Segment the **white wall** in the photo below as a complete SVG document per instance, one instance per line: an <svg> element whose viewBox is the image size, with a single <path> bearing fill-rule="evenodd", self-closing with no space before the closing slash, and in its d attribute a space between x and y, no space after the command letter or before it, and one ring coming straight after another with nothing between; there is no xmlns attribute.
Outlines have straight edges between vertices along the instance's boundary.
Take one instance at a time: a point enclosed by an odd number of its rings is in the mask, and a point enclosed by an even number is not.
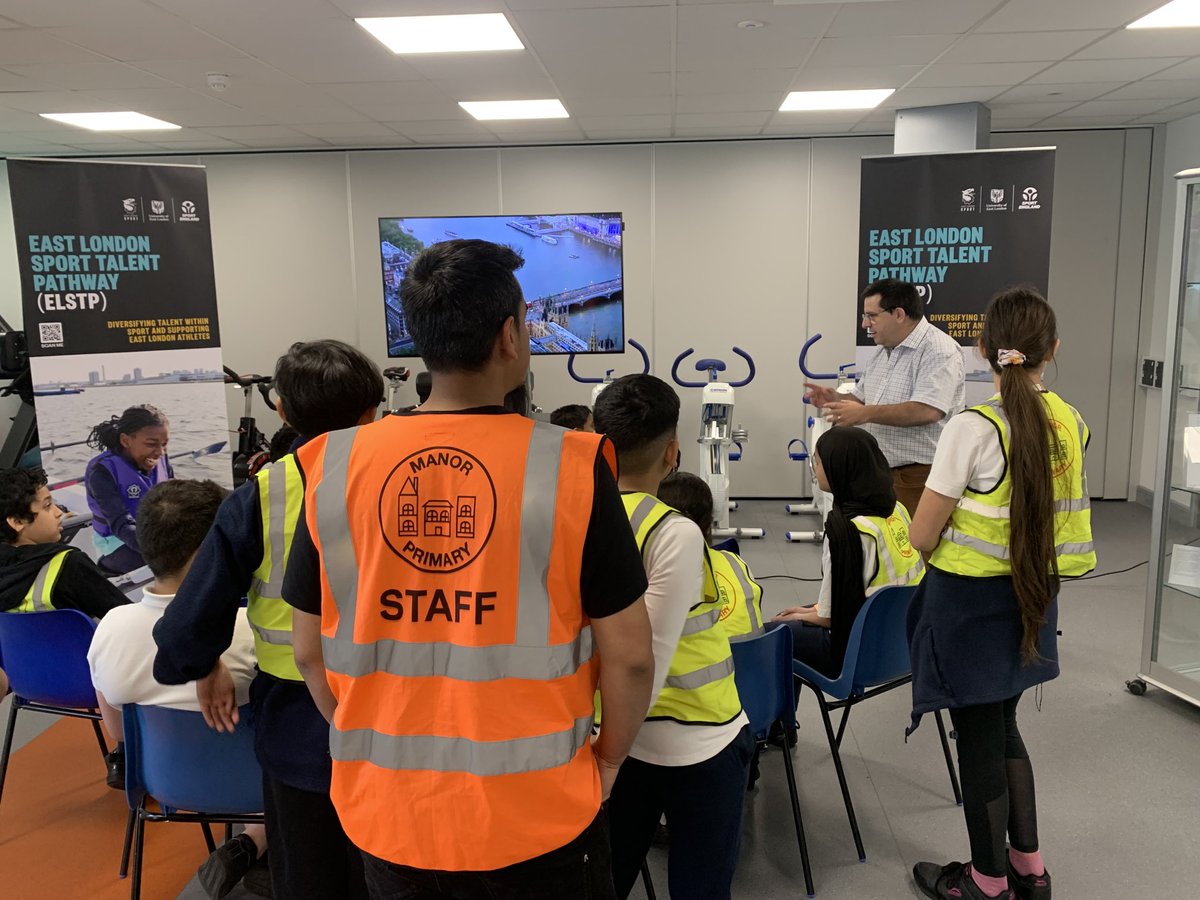
<svg viewBox="0 0 1200 900"><path fill-rule="evenodd" d="M682 349L725 358L735 379L743 368L728 350L735 344L750 352L758 364L758 379L738 394L736 420L751 431L744 460L733 467L735 496L793 496L801 493L802 468L786 459L786 441L800 433L802 380L796 361L801 344L814 331L826 335L812 355L813 366L828 370L853 359L860 157L891 152L890 137L557 147L374 151L208 156L217 287L225 361L239 371L267 371L291 341L327 336L354 342L383 365L386 361L376 219L381 216L483 214L592 209L620 210L625 214L626 333L648 347L656 374L669 379L671 362ZM1124 289L1141 278L1145 211L1134 200L1147 192L1150 169L1149 130L996 135L996 146L1059 145L1051 293L1065 344L1060 382L1097 432L1088 466L1093 492L1124 496L1128 486L1133 398L1129 384L1136 355L1139 292ZM568 380L563 357L534 360L537 402L545 408L586 400L591 389ZM0 312L15 319L18 288L9 217L0 211ZM680 431L697 468L698 391L686 391ZM639 363L633 351L623 357L580 358L582 372L629 371ZM230 392L231 420L240 415L240 397Z"/></svg>

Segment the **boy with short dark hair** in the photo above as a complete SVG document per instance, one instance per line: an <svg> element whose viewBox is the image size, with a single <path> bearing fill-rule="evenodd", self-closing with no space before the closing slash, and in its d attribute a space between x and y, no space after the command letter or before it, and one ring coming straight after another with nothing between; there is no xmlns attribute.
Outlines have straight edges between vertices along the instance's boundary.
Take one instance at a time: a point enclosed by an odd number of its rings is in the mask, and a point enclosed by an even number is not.
<svg viewBox="0 0 1200 900"><path fill-rule="evenodd" d="M705 592L705 539L698 526L656 497L663 480L678 468L680 453L677 432L680 402L673 388L652 375L628 375L613 382L599 395L594 412L596 430L614 442L620 464L619 486L650 584L644 597L652 624L655 665L652 706L613 788L609 806L614 881L619 899L629 895L663 814L670 832L669 890L672 897L729 898L740 845L742 809L754 741L734 683L732 654L727 636L719 626L720 599Z"/></svg>
<svg viewBox="0 0 1200 900"><path fill-rule="evenodd" d="M595 431L590 407L580 404L572 404L558 408L551 413L550 420L552 424L572 430L591 432Z"/></svg>
<svg viewBox="0 0 1200 900"><path fill-rule="evenodd" d="M282 599L281 590L304 489L294 455L290 454L260 471L226 500L177 595L153 631L158 647L153 676L162 683L179 684L195 680L200 706L211 726L222 732L236 725L237 709L229 676L219 659L229 645L241 599L248 598L247 616L254 633L259 672L250 690L256 716L256 751L262 768L274 895L291 900L330 900L365 897L359 853L348 842L329 798L330 768L328 728L297 671L292 646L292 610ZM375 364L357 349L334 339L294 344L276 363L274 383L281 419L301 435L293 450L322 433L372 421L385 392L383 378Z"/></svg>

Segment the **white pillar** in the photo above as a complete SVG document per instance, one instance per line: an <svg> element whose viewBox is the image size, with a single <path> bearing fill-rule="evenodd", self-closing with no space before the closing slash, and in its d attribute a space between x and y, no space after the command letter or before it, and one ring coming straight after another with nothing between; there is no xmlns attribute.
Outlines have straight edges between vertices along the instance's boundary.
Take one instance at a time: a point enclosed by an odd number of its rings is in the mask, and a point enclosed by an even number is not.
<svg viewBox="0 0 1200 900"><path fill-rule="evenodd" d="M990 148L990 109L984 104L972 102L958 104L902 109L897 111L895 123L894 154L908 154L973 151Z"/></svg>

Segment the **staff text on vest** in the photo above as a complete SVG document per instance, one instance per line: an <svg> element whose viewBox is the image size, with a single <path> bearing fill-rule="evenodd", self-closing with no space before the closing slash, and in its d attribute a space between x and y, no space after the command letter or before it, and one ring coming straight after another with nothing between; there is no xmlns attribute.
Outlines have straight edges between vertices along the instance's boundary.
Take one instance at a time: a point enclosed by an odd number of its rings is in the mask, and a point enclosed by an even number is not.
<svg viewBox="0 0 1200 900"><path fill-rule="evenodd" d="M487 591L455 590L448 592L439 588L434 590L418 589L386 589L380 597L380 616L387 621L399 621L407 617L413 623L433 621L436 617L442 617L448 622L461 623L464 613L473 615L475 625L482 625L484 613L494 611L495 606L487 601L497 598L497 591Z"/></svg>

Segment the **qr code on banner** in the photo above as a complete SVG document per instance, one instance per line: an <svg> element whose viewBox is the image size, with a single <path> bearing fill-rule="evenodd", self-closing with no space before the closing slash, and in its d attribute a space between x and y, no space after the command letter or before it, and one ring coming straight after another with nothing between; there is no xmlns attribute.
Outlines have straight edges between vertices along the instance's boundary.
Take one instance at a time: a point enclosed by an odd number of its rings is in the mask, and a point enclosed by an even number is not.
<svg viewBox="0 0 1200 900"><path fill-rule="evenodd" d="M58 322L39 323L40 340L42 347L59 347L63 346L64 340L62 323Z"/></svg>

